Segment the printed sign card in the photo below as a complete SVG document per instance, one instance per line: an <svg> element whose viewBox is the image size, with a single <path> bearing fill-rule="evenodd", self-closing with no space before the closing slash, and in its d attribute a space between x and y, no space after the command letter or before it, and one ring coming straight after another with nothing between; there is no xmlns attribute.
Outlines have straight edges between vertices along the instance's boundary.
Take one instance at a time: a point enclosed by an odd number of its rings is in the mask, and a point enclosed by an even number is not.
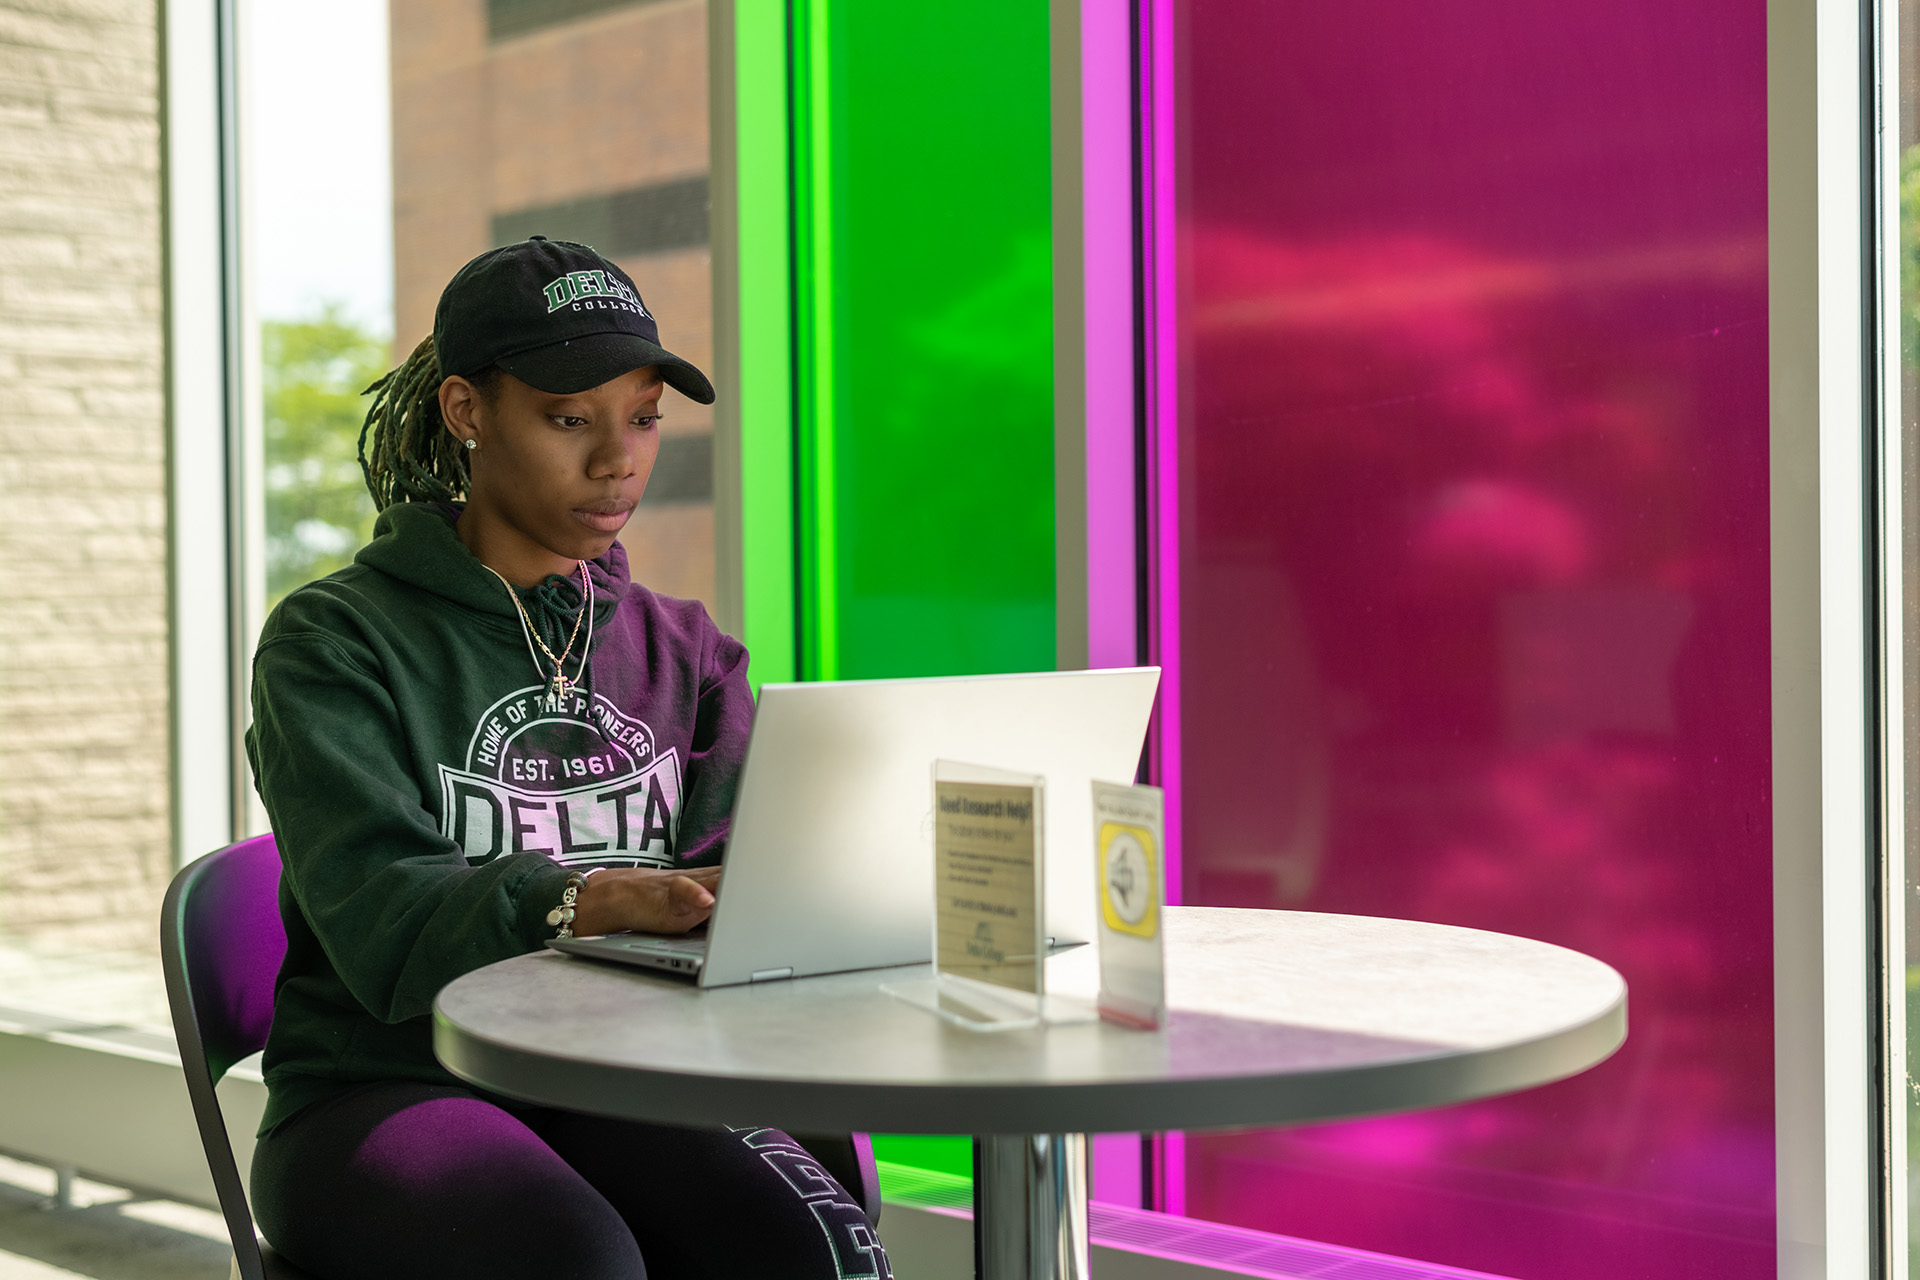
<svg viewBox="0 0 1920 1280"><path fill-rule="evenodd" d="M1165 1024L1164 965L1161 929L1164 899L1164 797L1159 787L1092 782L1093 816L1100 903L1100 1016L1107 1021L1152 1030Z"/></svg>
<svg viewBox="0 0 1920 1280"><path fill-rule="evenodd" d="M934 772L935 961L938 972L1037 995L1044 992L1043 879L1040 863L1042 782L1037 778L1006 775L1014 781L969 781L993 772L941 762Z"/></svg>
<svg viewBox="0 0 1920 1280"><path fill-rule="evenodd" d="M998 1030L1037 1025L1044 1009L1044 781L1041 777L939 760L933 775L934 980L884 985L884 991L971 1029Z"/></svg>

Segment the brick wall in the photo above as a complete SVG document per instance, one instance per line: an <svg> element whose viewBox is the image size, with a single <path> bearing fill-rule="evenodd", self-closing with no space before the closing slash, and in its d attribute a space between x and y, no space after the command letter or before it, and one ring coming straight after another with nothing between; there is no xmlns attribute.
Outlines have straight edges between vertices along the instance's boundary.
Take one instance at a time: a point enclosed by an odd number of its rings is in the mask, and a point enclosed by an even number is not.
<svg viewBox="0 0 1920 1280"><path fill-rule="evenodd" d="M646 227L620 229L620 209L662 209L649 195L697 190L709 167L705 0L391 0L395 201L396 348L407 350L429 331L438 293L455 271L509 228L513 239L536 230L556 238L587 238L630 273L659 322L664 345L711 372L713 351L710 254L703 233L651 236ZM711 600L715 581L711 476L702 488L651 489L622 537L637 580L670 595ZM712 412L670 391L664 401L663 451L706 457ZM624 246L660 243L671 245L637 253Z"/></svg>
<svg viewBox="0 0 1920 1280"><path fill-rule="evenodd" d="M170 870L166 554L156 8L153 0L0 0L0 935L50 942L155 949L159 901Z"/></svg>

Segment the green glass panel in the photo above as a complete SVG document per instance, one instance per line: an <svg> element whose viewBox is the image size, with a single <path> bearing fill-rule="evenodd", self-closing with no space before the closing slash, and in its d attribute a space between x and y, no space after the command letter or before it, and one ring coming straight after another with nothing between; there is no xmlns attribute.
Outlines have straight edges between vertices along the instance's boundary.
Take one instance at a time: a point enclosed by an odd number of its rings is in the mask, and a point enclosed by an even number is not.
<svg viewBox="0 0 1920 1280"><path fill-rule="evenodd" d="M793 0L785 78L770 67L772 2L740 0L736 8L739 131L743 406L743 574L748 631L756 653L778 654L761 678L785 675L783 624L792 617L801 678L827 679L1051 669L1055 654L1048 7L1030 0L991 0L962 7L859 0ZM875 1135L883 1175L918 1198L956 1195L971 1175L971 1143L965 1136ZM788 151L772 146L774 96L786 94ZM782 308L791 285L791 345L782 350ZM790 438L778 403L789 386L794 410ZM784 506L781 475L789 476L794 506ZM789 213L789 235L784 245L774 225ZM791 615L784 613L786 583L796 584ZM775 268L790 247L790 277Z"/></svg>
<svg viewBox="0 0 1920 1280"><path fill-rule="evenodd" d="M876 1162L934 1171L970 1179L972 1172L972 1140L966 1136L920 1135L872 1135L872 1141Z"/></svg>
<svg viewBox="0 0 1920 1280"><path fill-rule="evenodd" d="M802 670L816 679L1048 669L1054 661L1051 261L1047 6L1028 0L996 0L964 6L902 5L886 0L809 0L796 6L797 336L800 430Z"/></svg>

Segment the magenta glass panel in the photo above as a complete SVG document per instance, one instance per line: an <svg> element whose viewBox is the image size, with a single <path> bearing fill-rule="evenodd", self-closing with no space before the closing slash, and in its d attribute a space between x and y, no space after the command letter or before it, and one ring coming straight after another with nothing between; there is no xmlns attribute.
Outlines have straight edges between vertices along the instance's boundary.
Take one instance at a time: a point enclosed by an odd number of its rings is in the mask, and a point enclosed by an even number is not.
<svg viewBox="0 0 1920 1280"><path fill-rule="evenodd" d="M1609 3L1179 0L1173 12L1177 174L1179 551L1178 573L1185 900L1400 916L1490 928L1563 943L1614 963L1630 981L1631 1038L1619 1055L1582 1077L1520 1095L1421 1114L1273 1132L1188 1137L1186 1210L1197 1216L1533 1280L1687 1280L1774 1275L1771 1025L1764 5L1757 0L1615 0Z"/></svg>

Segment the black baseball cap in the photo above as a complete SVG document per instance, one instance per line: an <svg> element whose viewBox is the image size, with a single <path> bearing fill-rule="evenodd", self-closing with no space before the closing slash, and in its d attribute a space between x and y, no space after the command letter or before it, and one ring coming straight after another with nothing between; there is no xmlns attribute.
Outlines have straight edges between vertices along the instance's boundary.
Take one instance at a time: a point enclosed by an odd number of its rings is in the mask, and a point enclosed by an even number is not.
<svg viewBox="0 0 1920 1280"><path fill-rule="evenodd" d="M441 376L469 376L495 365L539 390L554 394L571 394L590 389L639 368L655 365L664 381L698 403L711 404L716 396L704 372L659 345L657 324L628 275L587 245L538 237L487 251L466 264L444 288L436 309L433 335Z"/></svg>

